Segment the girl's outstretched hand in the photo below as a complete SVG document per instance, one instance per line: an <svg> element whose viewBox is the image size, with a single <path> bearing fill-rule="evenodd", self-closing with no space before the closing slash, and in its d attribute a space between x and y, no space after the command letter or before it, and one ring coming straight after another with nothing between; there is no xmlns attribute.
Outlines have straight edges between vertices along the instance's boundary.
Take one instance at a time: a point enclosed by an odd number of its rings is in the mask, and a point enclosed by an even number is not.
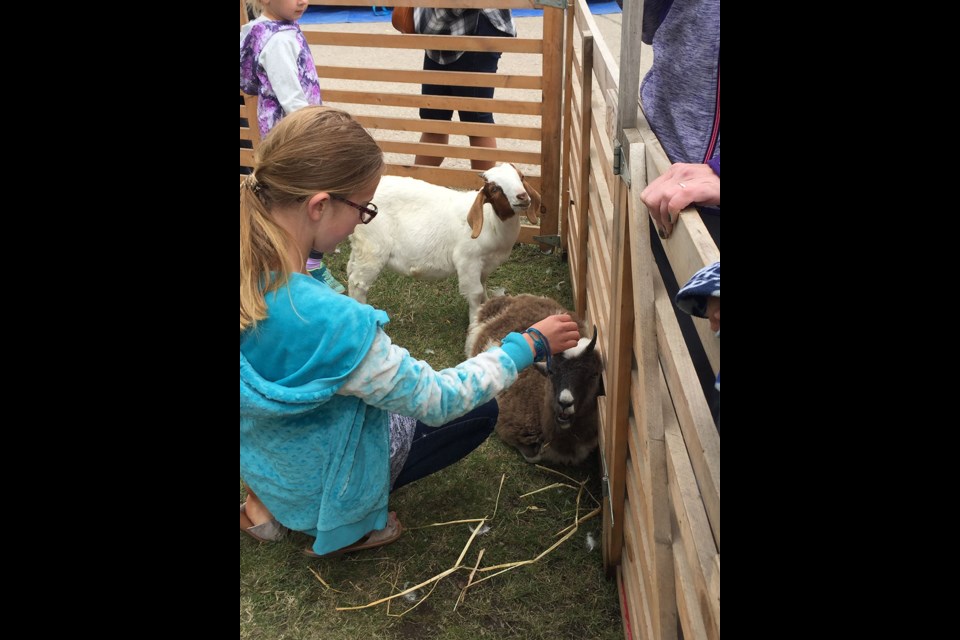
<svg viewBox="0 0 960 640"><path fill-rule="evenodd" d="M538 322L530 327L540 331L548 340L552 354L556 354L576 346L581 336L577 325L568 313L549 316Z"/></svg>

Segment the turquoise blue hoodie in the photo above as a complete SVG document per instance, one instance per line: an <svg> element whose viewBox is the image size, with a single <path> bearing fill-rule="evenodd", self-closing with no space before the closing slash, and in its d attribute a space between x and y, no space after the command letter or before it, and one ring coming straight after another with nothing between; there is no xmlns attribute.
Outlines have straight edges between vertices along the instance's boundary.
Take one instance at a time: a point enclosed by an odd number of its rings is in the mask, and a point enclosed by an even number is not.
<svg viewBox="0 0 960 640"><path fill-rule="evenodd" d="M240 474L281 524L317 537L313 549L320 555L353 543L368 532L386 526L389 489L389 446L388 409L437 425L463 414L487 401L515 380L520 370L532 363L530 348L517 333L506 337L503 345L453 368L438 372L391 343L381 329L389 320L386 313L337 293L309 276L294 273L288 285L267 295L268 318L240 337ZM354 395L337 395L338 390Z"/></svg>

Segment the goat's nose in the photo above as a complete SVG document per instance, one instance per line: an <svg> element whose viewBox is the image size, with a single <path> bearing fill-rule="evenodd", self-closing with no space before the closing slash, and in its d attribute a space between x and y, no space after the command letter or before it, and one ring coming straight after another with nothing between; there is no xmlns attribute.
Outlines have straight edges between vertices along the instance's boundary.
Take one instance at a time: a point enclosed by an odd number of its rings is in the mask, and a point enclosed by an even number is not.
<svg viewBox="0 0 960 640"><path fill-rule="evenodd" d="M517 195L517 199L522 202L525 201L529 200L529 195L525 192L521 192Z"/></svg>
<svg viewBox="0 0 960 640"><path fill-rule="evenodd" d="M574 398L570 391L565 388L560 394L558 398L558 403L561 408L568 408L573 405Z"/></svg>

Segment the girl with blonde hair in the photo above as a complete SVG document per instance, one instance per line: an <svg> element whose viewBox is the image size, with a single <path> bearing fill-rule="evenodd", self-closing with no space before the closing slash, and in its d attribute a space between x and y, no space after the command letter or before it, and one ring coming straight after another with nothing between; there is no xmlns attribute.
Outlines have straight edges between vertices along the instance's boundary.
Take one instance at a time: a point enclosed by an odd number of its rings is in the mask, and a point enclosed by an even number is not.
<svg viewBox="0 0 960 640"><path fill-rule="evenodd" d="M532 326L528 333L506 335L502 344L451 368L437 371L392 343L383 328L390 320L385 312L336 293L306 272L303 261L311 250L330 251L360 224L376 223L377 207L371 201L383 170L383 155L373 138L345 111L312 105L285 117L255 152L255 170L240 187L240 472L250 490L241 511L241 529L259 539L277 539L286 527L316 537L308 555L335 554L378 546L396 540L403 527L387 508L389 492L456 462L482 443L493 429L498 413L495 395L516 381L519 372L535 361L578 345L578 325L567 315L550 316Z"/></svg>

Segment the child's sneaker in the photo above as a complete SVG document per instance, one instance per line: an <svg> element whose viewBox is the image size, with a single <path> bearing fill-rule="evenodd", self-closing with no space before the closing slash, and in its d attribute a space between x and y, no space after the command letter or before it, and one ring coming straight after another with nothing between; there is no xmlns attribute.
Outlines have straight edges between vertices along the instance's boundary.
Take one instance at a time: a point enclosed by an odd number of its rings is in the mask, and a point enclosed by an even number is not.
<svg viewBox="0 0 960 640"><path fill-rule="evenodd" d="M321 252L311 250L309 257L306 263L307 269L315 279L322 281L337 293L345 293L345 288L330 272L322 261L323 255Z"/></svg>
<svg viewBox="0 0 960 640"><path fill-rule="evenodd" d="M337 293L344 293L346 289L321 262L320 271L321 269L321 280Z"/></svg>

